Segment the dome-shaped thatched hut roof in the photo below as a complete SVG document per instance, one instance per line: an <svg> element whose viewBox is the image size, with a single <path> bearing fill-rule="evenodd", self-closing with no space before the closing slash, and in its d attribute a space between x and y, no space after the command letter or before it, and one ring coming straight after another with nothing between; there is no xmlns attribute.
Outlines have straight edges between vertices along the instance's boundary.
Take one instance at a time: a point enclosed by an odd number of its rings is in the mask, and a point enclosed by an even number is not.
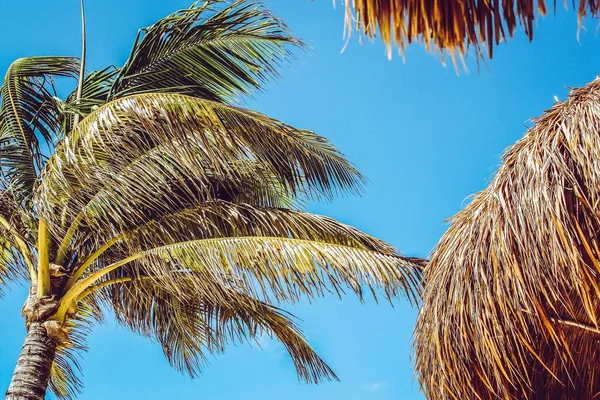
<svg viewBox="0 0 600 400"><path fill-rule="evenodd" d="M573 90L566 101L556 104L535 121L534 127L505 154L502 165L489 187L477 195L467 207L453 218L453 223L436 248L425 274L426 284L415 337L416 366L420 381L429 399L600 399L600 78L585 87Z"/></svg>

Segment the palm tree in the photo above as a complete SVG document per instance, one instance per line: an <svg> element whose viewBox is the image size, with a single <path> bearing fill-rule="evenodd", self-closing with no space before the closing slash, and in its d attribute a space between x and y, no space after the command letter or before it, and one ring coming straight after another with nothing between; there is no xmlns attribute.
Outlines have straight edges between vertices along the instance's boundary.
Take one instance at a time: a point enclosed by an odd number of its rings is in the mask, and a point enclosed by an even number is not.
<svg viewBox="0 0 600 400"><path fill-rule="evenodd" d="M81 384L76 375L76 353L84 348L87 329L107 312L113 312L117 321L131 330L159 342L171 366L195 376L199 372L208 353L221 352L229 341L251 340L266 332L284 343L302 380L312 382L337 378L328 365L309 347L291 316L277 305L349 290L362 297L365 287L388 298L404 293L413 301L419 288L423 260L404 257L386 243L332 219L296 210L307 199L329 198L342 191L357 192L363 178L333 145L313 132L292 127L261 114L233 106L232 102L276 75L276 68L300 42L290 35L285 25L256 2L238 1L230 5L211 0L177 12L140 31L124 67L109 67L83 75L84 63L74 57L34 57L17 60L10 67L3 82L0 121L1 152L0 215L2 253L0 275L2 282L25 277L31 288L23 309L28 333L6 396L7 400L43 399L48 385L60 399L76 396ZM76 80L81 75L78 86L66 99L59 99L54 89L55 78Z"/></svg>
<svg viewBox="0 0 600 400"><path fill-rule="evenodd" d="M415 333L416 367L421 385L430 400L453 399L596 399L600 394L600 255L599 235L600 229L600 78L584 87L572 90L567 100L556 104L535 121L535 125L505 154L503 163L490 185L475 197L469 205L453 218L453 224L440 241L424 273L425 287Z"/></svg>
<svg viewBox="0 0 600 400"><path fill-rule="evenodd" d="M467 52L470 46L474 47L477 58L485 56L492 58L494 47L512 37L518 25L522 26L529 40L533 40L535 20L538 15L545 16L547 8L544 0L506 0L500 1L464 0L344 0L346 12L346 35L351 35L355 24L357 30L363 32L371 38L379 35L388 48L388 56L391 56L393 42L403 54L406 46L413 42L423 42L427 50L439 52L443 61L445 53L450 55L456 67L457 57L461 59ZM577 8L578 20L580 24L583 17L590 15L597 18L600 13L600 3L596 0L579 0L577 6L573 0L573 8Z"/></svg>

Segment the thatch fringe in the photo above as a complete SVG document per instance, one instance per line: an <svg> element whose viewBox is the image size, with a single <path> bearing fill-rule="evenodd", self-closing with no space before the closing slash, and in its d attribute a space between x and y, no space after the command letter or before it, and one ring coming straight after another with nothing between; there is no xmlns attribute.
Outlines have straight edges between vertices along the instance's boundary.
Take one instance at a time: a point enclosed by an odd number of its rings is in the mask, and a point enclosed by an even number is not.
<svg viewBox="0 0 600 400"><path fill-rule="evenodd" d="M344 0L346 9L346 33L350 35L355 24L357 29L372 38L379 34L388 48L388 55L391 56L392 46L394 42L402 53L407 45L413 42L423 42L428 51L439 51L443 58L445 52L450 55L456 65L456 56L463 56L472 45L478 57L483 56L487 47L487 55L492 59L494 46L514 35L517 25L522 25L527 36L532 41L537 8L539 15L545 15L547 10L544 0ZM577 6L573 0L573 8L577 8L579 22L587 14L598 17L600 0L580 0ZM354 19L352 8L357 15ZM556 8L556 0L552 7Z"/></svg>
<svg viewBox="0 0 600 400"><path fill-rule="evenodd" d="M534 127L505 154L502 165L489 187L479 193L467 207L453 218L453 223L436 248L425 274L426 285L415 334L416 367L420 382L429 399L591 399L600 397L600 78L585 87L573 90L566 101L556 104L535 121Z"/></svg>

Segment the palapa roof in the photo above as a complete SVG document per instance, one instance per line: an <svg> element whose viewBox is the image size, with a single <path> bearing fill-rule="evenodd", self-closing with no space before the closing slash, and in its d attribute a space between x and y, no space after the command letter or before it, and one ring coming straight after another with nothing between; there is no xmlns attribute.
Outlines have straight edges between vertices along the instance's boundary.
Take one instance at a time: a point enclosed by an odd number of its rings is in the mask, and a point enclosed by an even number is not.
<svg viewBox="0 0 600 400"><path fill-rule="evenodd" d="M494 46L514 35L517 26L521 24L529 40L533 39L535 21L536 17L546 14L547 8L544 0L355 0L343 0L346 8L346 28L349 35L355 26L372 38L378 35L388 46L388 53L390 57L393 43L403 52L406 46L413 42L423 42L428 51L439 51L443 55L445 50L456 62L456 55L462 56L471 45L479 56L486 54L491 58ZM586 15L598 16L600 0L581 0L577 3L573 0L573 8L577 9L579 21ZM556 7L556 0L551 7Z"/></svg>
<svg viewBox="0 0 600 400"><path fill-rule="evenodd" d="M416 367L420 382L430 400L445 399L585 399L600 398L600 78L584 87L572 90L567 100L556 104L534 121L535 125L503 156L503 163L490 185L476 196L471 203L453 218L452 225L437 246L425 274L426 283L415 333Z"/></svg>

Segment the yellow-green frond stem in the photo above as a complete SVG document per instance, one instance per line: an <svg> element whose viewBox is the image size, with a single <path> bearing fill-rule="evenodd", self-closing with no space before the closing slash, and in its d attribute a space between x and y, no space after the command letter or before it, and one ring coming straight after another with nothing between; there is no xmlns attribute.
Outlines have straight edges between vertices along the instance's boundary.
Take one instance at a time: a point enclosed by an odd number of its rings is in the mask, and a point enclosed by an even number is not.
<svg viewBox="0 0 600 400"><path fill-rule="evenodd" d="M122 266L143 256L145 253L138 253L121 260L95 272L86 278L79 281L70 289L69 289L61 300L60 305L53 318L63 322L67 312L75 300L87 289L97 281L112 271Z"/></svg>
<svg viewBox="0 0 600 400"><path fill-rule="evenodd" d="M57 252L57 257L55 263L58 265L62 265L62 261L63 262L72 239L82 219L83 215L79 214L73 221L71 225L67 231L61 243Z"/></svg>
<svg viewBox="0 0 600 400"><path fill-rule="evenodd" d="M50 287L49 256L49 243L48 228L44 219L40 218L39 222L38 237L38 274L37 297L43 297L50 294Z"/></svg>
<svg viewBox="0 0 600 400"><path fill-rule="evenodd" d="M114 244L123 238L123 235L119 235L114 237L108 241L102 246L89 256L73 274L68 280L65 286L64 293L71 289L90 266L107 250Z"/></svg>
<svg viewBox="0 0 600 400"><path fill-rule="evenodd" d="M91 286L86 289L76 298L75 302L78 303L86 297L95 292L101 289L111 285L128 282L132 281L134 277L120 277L122 278L117 278L105 281L95 285ZM139 278L142 279L144 278Z"/></svg>

